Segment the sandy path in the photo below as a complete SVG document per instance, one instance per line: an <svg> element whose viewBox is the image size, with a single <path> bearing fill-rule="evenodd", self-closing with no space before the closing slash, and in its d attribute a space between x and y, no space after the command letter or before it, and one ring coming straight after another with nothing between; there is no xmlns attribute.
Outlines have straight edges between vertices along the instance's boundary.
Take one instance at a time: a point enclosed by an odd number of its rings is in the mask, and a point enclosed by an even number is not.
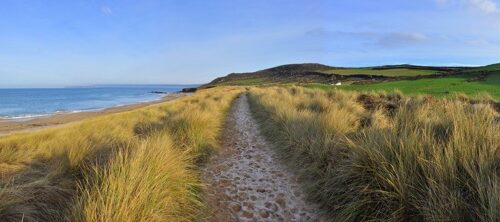
<svg viewBox="0 0 500 222"><path fill-rule="evenodd" d="M304 202L304 196L299 185L294 178L279 161L269 144L260 133L256 122L251 115L246 95L242 95L235 102L229 115L223 138L223 149L220 154L214 156L204 170L203 175L208 187L207 195L208 203L212 210L212 217L210 221L316 221L313 207Z"/></svg>

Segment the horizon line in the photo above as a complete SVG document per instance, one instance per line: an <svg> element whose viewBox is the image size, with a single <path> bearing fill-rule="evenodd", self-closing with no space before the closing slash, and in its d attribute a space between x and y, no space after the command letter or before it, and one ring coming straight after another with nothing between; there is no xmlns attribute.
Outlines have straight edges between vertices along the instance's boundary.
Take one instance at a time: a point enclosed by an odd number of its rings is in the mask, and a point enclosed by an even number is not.
<svg viewBox="0 0 500 222"><path fill-rule="evenodd" d="M141 84L130 84L124 83L126 84L92 84L78 85L56 86L14 86L10 87L0 86L0 89L54 89L75 88L83 88L102 87L117 87L138 86L196 86L204 84L205 83L194 84L196 83L190 84L147 84L149 83Z"/></svg>

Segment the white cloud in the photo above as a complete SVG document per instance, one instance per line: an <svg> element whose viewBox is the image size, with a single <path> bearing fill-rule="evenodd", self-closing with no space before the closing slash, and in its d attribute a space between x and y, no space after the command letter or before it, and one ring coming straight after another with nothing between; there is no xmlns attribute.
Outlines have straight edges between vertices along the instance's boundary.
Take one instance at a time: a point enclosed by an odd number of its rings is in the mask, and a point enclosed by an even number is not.
<svg viewBox="0 0 500 222"><path fill-rule="evenodd" d="M404 47L427 42L431 40L426 34L418 32L406 32L402 31L394 32L380 32L358 31L349 31L329 30L322 28L317 28L306 31L304 35L309 38L317 38L328 41L342 43L342 45L346 45L345 41L350 42L355 41L359 43L363 43L367 45L380 47L387 48L395 48Z"/></svg>
<svg viewBox="0 0 500 222"><path fill-rule="evenodd" d="M491 0L469 0L470 4L474 7L486 13L494 13L498 11L497 6L495 2Z"/></svg>
<svg viewBox="0 0 500 222"><path fill-rule="evenodd" d="M114 13L113 12L109 7L105 6L104 6L102 7L101 8L101 12L106 15L110 15Z"/></svg>
<svg viewBox="0 0 500 222"><path fill-rule="evenodd" d="M473 46L479 47L480 46L486 46L490 44L491 43L487 40L483 39L472 39L474 40L470 40L466 41L467 44Z"/></svg>
<svg viewBox="0 0 500 222"><path fill-rule="evenodd" d="M467 8L470 8L481 12L490 14L493 13L499 12L499 10L497 4L494 0L434 0L436 1L438 5L448 5L457 4Z"/></svg>
<svg viewBox="0 0 500 222"><path fill-rule="evenodd" d="M376 44L380 46L391 48L404 46L411 45L424 42L428 40L427 36L421 33L409 32L393 32L395 33L390 33L383 36L378 40Z"/></svg>

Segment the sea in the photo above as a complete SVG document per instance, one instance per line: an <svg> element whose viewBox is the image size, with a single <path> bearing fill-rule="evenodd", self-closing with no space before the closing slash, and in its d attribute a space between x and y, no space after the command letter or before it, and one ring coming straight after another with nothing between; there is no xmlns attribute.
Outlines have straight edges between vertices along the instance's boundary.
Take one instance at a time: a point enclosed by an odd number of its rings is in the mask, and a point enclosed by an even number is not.
<svg viewBox="0 0 500 222"><path fill-rule="evenodd" d="M100 85L98 86L72 87L60 88L32 88L0 89L0 121L11 120L21 121L41 117L49 116L60 113L68 113L92 111L97 111L108 108L158 100L167 95L162 93L172 93L180 91L184 88L197 87L197 85Z"/></svg>

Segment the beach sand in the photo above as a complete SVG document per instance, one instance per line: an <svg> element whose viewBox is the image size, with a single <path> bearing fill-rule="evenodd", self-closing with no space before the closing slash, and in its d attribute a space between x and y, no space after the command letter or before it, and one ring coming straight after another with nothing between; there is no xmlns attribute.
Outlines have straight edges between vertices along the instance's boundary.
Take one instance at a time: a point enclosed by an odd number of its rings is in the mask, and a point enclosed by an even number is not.
<svg viewBox="0 0 500 222"><path fill-rule="evenodd" d="M190 94L188 93L173 93L167 95L160 100L121 106L108 108L103 110L95 111L72 113L64 113L52 115L52 116L37 118L25 121L9 120L0 120L0 137L14 132L29 131L39 130L45 128L69 123L74 122L93 117L117 113L128 111L168 101L179 98Z"/></svg>

